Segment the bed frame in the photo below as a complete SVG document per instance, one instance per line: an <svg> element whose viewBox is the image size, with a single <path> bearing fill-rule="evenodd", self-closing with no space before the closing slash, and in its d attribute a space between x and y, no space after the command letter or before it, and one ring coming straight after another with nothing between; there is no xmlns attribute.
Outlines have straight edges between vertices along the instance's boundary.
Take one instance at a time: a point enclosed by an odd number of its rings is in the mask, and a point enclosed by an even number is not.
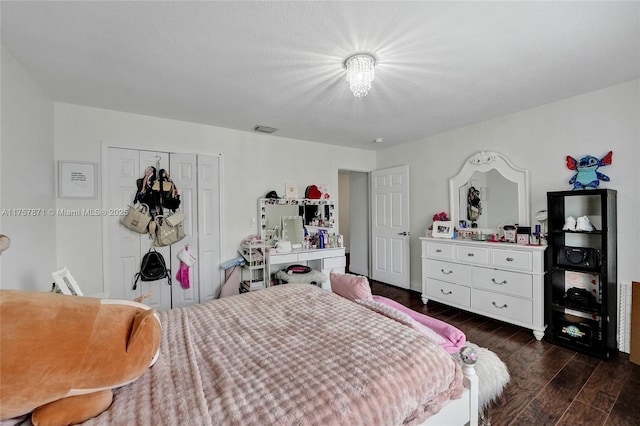
<svg viewBox="0 0 640 426"><path fill-rule="evenodd" d="M465 389L461 398L455 400L451 400L445 403L439 412L429 417L421 426L463 425L478 426L479 411L478 396L478 377L476 373L474 365L477 358L475 351L471 350L474 355L468 357L464 357L462 366L464 377L464 385Z"/></svg>

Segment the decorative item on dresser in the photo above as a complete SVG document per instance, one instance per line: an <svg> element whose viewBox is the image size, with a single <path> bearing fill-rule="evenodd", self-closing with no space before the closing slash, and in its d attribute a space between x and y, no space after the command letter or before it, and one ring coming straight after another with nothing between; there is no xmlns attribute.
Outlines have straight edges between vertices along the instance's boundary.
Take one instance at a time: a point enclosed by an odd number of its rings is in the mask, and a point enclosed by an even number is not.
<svg viewBox="0 0 640 426"><path fill-rule="evenodd" d="M545 270L544 253L547 246L525 245L471 241L466 241L420 238L422 242L422 299L425 304L431 300L531 329L537 340L541 340L544 335L545 326L544 311L544 282Z"/></svg>

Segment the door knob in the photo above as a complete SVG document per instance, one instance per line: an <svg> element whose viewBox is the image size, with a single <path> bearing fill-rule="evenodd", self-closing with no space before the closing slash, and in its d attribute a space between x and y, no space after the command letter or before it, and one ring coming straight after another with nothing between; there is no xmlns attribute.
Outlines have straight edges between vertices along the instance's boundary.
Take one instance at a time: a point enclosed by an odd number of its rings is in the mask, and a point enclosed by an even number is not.
<svg viewBox="0 0 640 426"><path fill-rule="evenodd" d="M410 234L409 232L405 231L404 232L398 233L398 235L407 236L411 235Z"/></svg>

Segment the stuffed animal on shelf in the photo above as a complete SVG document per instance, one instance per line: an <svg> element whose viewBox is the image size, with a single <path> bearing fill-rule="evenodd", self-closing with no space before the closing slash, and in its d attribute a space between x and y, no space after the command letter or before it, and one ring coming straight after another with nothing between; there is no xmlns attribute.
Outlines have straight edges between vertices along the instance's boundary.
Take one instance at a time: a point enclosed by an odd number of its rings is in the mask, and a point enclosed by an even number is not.
<svg viewBox="0 0 640 426"><path fill-rule="evenodd" d="M585 156L578 160L570 156L566 156L567 167L571 170L577 170L577 173L568 182L573 185L573 190L595 189L599 188L600 180L607 182L611 180L609 177L597 171L599 167L600 167L612 164L612 151L609 151L603 158L599 159L590 155Z"/></svg>
<svg viewBox="0 0 640 426"><path fill-rule="evenodd" d="M0 421L33 412L31 420L34 425L64 425L80 423L99 414L110 406L113 397L112 389L132 383L157 361L162 332L160 322L154 310L142 304L130 301L102 299L46 293L9 290L0 290Z"/></svg>

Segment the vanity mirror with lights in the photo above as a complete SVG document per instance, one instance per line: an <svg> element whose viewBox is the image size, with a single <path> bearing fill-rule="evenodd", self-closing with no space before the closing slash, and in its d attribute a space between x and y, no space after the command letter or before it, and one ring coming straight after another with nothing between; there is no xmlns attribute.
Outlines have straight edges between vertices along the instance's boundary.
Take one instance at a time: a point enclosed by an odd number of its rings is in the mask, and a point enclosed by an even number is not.
<svg viewBox="0 0 640 426"><path fill-rule="evenodd" d="M321 231L326 231L329 235L338 234L335 219L335 205L333 200L317 199L283 199L263 198L258 200L258 219L260 235L266 246L266 261L267 276L273 277L279 269L283 269L292 264L304 264L322 272L328 279L320 286L324 289L330 290L329 275L332 270L344 274L346 265L345 247L326 247L328 248L304 247L305 228L311 235ZM292 244L282 244L278 246L279 241L286 241Z"/></svg>
<svg viewBox="0 0 640 426"><path fill-rule="evenodd" d="M544 304L544 279L546 271L544 256L546 246L489 241L488 236L498 234L501 228L507 225L528 225L530 212L528 171L514 167L507 158L497 152L479 152L468 159L458 174L449 179L449 189L451 217L455 226L472 231L473 238L464 239L420 238L422 249L422 299L425 304L432 300L530 329L537 340L541 340L545 331Z"/></svg>

